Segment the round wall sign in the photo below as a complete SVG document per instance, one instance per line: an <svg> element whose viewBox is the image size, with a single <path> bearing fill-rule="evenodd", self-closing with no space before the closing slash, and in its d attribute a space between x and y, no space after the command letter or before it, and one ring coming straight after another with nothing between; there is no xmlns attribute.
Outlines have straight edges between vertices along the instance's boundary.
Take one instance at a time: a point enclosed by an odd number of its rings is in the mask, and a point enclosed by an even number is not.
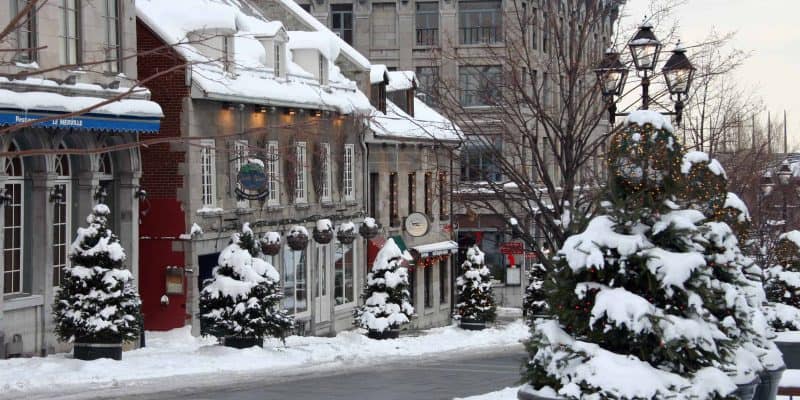
<svg viewBox="0 0 800 400"><path fill-rule="evenodd" d="M406 217L404 226L406 231L410 236L415 237L423 236L428 232L429 228L429 221L427 216L422 213L416 212L412 213Z"/></svg>

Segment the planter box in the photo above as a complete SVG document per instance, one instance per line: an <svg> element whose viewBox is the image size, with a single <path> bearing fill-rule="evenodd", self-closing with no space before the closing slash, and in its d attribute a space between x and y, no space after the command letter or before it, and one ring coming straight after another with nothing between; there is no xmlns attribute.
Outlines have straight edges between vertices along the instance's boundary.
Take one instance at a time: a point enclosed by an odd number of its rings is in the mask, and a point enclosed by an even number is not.
<svg viewBox="0 0 800 400"><path fill-rule="evenodd" d="M226 347L230 347L238 349L243 349L252 347L256 346L259 347L263 347L263 339L254 337L226 337L224 340L224 344Z"/></svg>
<svg viewBox="0 0 800 400"><path fill-rule="evenodd" d="M474 319L462 318L459 323L460 328L462 329L476 331L482 330L486 328L486 324L485 321Z"/></svg>
<svg viewBox="0 0 800 400"><path fill-rule="evenodd" d="M544 397L534 393L533 387L527 384L521 387L517 393L517 399L520 400L562 400L558 397Z"/></svg>
<svg viewBox="0 0 800 400"><path fill-rule="evenodd" d="M753 400L775 400L777 395L780 381L786 367L782 367L774 370L766 370L759 374L760 382L757 386Z"/></svg>
<svg viewBox="0 0 800 400"><path fill-rule="evenodd" d="M76 341L73 346L73 358L81 360L90 361L105 358L109 358L115 360L120 361L122 357L122 345L121 341L116 343L96 343L90 340L84 340L80 341Z"/></svg>
<svg viewBox="0 0 800 400"><path fill-rule="evenodd" d="M380 340L391 339L397 339L399 336L399 332L400 332L399 328L391 328L381 332L374 330L369 330L367 336L372 339Z"/></svg>
<svg viewBox="0 0 800 400"><path fill-rule="evenodd" d="M787 369L800 369L800 342L787 342L775 341L775 343L783 355L783 359Z"/></svg>
<svg viewBox="0 0 800 400"><path fill-rule="evenodd" d="M737 385L737 390L732 394L740 400L752 400L756 392L757 387L760 382L760 378L756 377L752 382L745 384Z"/></svg>

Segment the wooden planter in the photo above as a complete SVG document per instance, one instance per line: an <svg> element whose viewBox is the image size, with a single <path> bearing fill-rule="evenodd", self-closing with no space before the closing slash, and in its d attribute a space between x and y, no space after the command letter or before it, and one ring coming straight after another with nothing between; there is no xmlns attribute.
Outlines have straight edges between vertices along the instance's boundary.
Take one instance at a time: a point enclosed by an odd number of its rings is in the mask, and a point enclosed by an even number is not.
<svg viewBox="0 0 800 400"><path fill-rule="evenodd" d="M239 349L244 349L254 347L263 347L263 339L255 337L225 337L224 340L224 346Z"/></svg>
<svg viewBox="0 0 800 400"><path fill-rule="evenodd" d="M295 235L288 235L286 239L288 245L292 250L296 251L300 251L306 249L308 242L309 238L305 235L301 234Z"/></svg>
<svg viewBox="0 0 800 400"><path fill-rule="evenodd" d="M486 325L485 321L477 319L467 318L461 318L459 322L460 329L468 330L477 331L485 329Z"/></svg>
<svg viewBox="0 0 800 400"><path fill-rule="evenodd" d="M343 244L348 245L353 243L356 237L356 232L354 231L349 231L345 232L343 231L339 231L336 236L338 241Z"/></svg>
<svg viewBox="0 0 800 400"><path fill-rule="evenodd" d="M367 336L372 339L380 340L391 339L396 339L399 337L400 329L398 328L390 328L381 332L374 330L369 330Z"/></svg>
<svg viewBox="0 0 800 400"><path fill-rule="evenodd" d="M332 229L326 230L321 231L314 228L312 235L315 241L320 244L327 244L331 242L334 236L334 233Z"/></svg>
<svg viewBox="0 0 800 400"><path fill-rule="evenodd" d="M775 341L775 343L783 355L783 359L787 369L800 369L800 342L787 342Z"/></svg>
<svg viewBox="0 0 800 400"><path fill-rule="evenodd" d="M740 400L752 400L756 392L756 389L760 381L760 377L756 377L752 382L745 384L737 385L737 390L732 394Z"/></svg>
<svg viewBox="0 0 800 400"><path fill-rule="evenodd" d="M377 226L369 227L363 223L359 228L359 234L364 238L368 240L373 238L379 234L380 230L380 225L378 224L375 225Z"/></svg>
<svg viewBox="0 0 800 400"><path fill-rule="evenodd" d="M753 400L774 400L776 399L780 381L784 371L785 371L786 367L782 367L772 370L764 370L759 374L760 382L756 387L754 397L753 395Z"/></svg>
<svg viewBox="0 0 800 400"><path fill-rule="evenodd" d="M122 345L121 340L115 342L103 341L87 338L79 338L74 342L73 349L73 358L81 360L90 361L105 358L109 358L115 360L120 361L122 357Z"/></svg>

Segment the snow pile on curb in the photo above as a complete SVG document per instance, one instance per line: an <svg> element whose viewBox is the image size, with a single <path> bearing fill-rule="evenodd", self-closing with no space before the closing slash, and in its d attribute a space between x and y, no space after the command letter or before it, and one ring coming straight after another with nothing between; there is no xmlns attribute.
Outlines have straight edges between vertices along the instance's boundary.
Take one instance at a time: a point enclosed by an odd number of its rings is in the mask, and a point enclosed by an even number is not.
<svg viewBox="0 0 800 400"><path fill-rule="evenodd" d="M358 330L343 332L332 338L289 336L284 347L278 339L266 339L263 349L255 348L239 350L216 345L216 338L193 337L188 327L165 332L147 332L147 348L126 352L121 362L104 359L91 362L75 360L68 354L60 354L42 358L0 360L0 398L18 398L27 393L38 393L46 391L90 390L113 386L135 387L137 382L162 379L166 386L183 380L173 378L208 374L207 382L216 378L230 383L231 373L259 375L262 379L296 375L302 373L362 368L371 365L384 364L388 360L404 360L436 357L437 353L489 351L513 348L529 337L529 329L520 319L506 326L478 331L464 331L454 325L425 331L421 336L379 341L370 339Z"/></svg>
<svg viewBox="0 0 800 400"><path fill-rule="evenodd" d="M500 390L479 395L462 398L455 398L454 400L517 400L517 393L520 387L508 387Z"/></svg>

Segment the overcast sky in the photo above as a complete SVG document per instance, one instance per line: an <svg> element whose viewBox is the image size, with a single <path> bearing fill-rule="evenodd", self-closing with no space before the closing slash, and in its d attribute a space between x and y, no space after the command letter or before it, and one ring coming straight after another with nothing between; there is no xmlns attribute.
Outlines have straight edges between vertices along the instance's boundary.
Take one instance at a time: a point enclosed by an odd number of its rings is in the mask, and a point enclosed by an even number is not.
<svg viewBox="0 0 800 400"><path fill-rule="evenodd" d="M703 40L714 27L719 32L737 32L732 45L741 50L754 52L736 74L736 78L741 80L744 87L755 87L774 117L783 119L783 110L787 110L789 140L795 151L800 150L800 25L797 18L800 13L800 0L689 0L677 11L680 39L688 44ZM646 13L650 0L628 0L627 12L632 19L640 20Z"/></svg>

